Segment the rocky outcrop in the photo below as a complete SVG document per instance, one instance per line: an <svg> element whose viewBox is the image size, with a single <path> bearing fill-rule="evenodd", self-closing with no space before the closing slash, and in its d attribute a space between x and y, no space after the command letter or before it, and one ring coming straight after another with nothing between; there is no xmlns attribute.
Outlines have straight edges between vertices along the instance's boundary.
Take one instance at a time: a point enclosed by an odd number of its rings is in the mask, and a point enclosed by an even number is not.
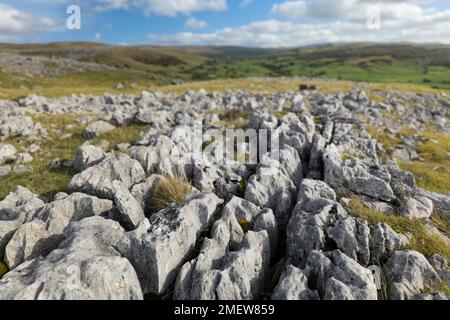
<svg viewBox="0 0 450 320"><path fill-rule="evenodd" d="M77 173L69 184L70 190L42 199L21 186L0 202L0 259L9 265L0 283L0 299L128 299L157 298L220 300L247 300L271 298L281 300L370 300L381 298L421 300L439 300L448 298L438 290L448 284L450 271L442 247L449 243L437 214L444 220L450 209L448 196L418 188L412 173L400 169L396 157L405 162L426 160L421 147L429 143L440 149L441 142L403 129L406 125L420 130L432 127L447 135L448 104L443 96L432 94L381 93L386 103L373 102L363 91L325 95L316 90L257 95L235 90L219 93L191 90L180 95L172 93L142 92L140 96L106 94L102 96L76 95L55 99L32 95L12 101L0 100L0 146L0 175L13 182L16 177L26 180L26 175L34 169L32 182L35 186L41 158L53 140L72 142L101 136L105 139L94 146L90 140L79 146L72 160L58 154L45 162L52 174L69 174L73 168ZM193 185L188 194L173 185L170 202L178 202L156 211L155 196L161 197L159 183L165 176L168 184L181 179ZM74 125L52 126L49 133L32 120L38 115L53 116L78 115ZM406 249L422 241L422 231L430 234L429 241L437 241L428 252L420 253ZM125 133L130 124L132 133L143 128L136 140L115 141L119 132L110 132L118 125ZM239 129L242 123L245 141L224 135L231 127ZM382 146L372 135L375 131L394 146ZM257 151L257 156L249 154L228 155L229 151ZM196 130L201 122L203 135L198 138ZM252 144L253 131L246 130L256 129L257 142ZM264 145L265 134L269 134L270 142ZM393 230L410 230L400 235ZM356 201L365 207L351 206ZM115 138L107 141L109 131ZM121 88L132 84L120 83Z"/></svg>
<svg viewBox="0 0 450 320"><path fill-rule="evenodd" d="M90 139L94 137L111 131L115 129L115 127L107 122L103 121L95 121L97 122L90 123L86 128L84 134L83 134L85 138Z"/></svg>
<svg viewBox="0 0 450 320"><path fill-rule="evenodd" d="M116 248L120 246L124 232L116 222L106 220L100 217L92 217L71 224L65 231L65 239L58 248L45 257L39 257L22 264L14 270L7 273L0 281L0 300L7 300L16 299L33 300L137 300L143 298L137 275L130 263L120 255Z"/></svg>
<svg viewBox="0 0 450 320"><path fill-rule="evenodd" d="M136 270L139 276L144 293L163 294L174 281L184 262L194 253L196 241L207 227L222 201L216 195L209 193L195 195L186 202L178 206L172 206L159 212L144 220L140 223L137 229L128 235L130 244L129 250L123 254L128 258Z"/></svg>
<svg viewBox="0 0 450 320"><path fill-rule="evenodd" d="M301 270L291 265L288 265L282 274L279 282L276 287L272 296L272 300L319 300L319 296L317 290L313 290L309 289L308 284L308 280Z"/></svg>
<svg viewBox="0 0 450 320"><path fill-rule="evenodd" d="M409 299L418 294L427 287L437 286L440 280L438 275L424 256L416 251L407 250L405 251L397 251L393 253L384 266L385 276L392 281L389 287L389 298L393 300L402 300Z"/></svg>
<svg viewBox="0 0 450 320"><path fill-rule="evenodd" d="M185 264L179 274L175 286L174 298L184 300L237 300L245 300L258 299L264 282L264 278L269 266L271 254L275 254L276 245L278 238L278 230L276 220L270 209L261 209L250 202L240 198L234 197L224 208L222 217L214 223L211 233L211 238L205 238L197 258Z"/></svg>
<svg viewBox="0 0 450 320"><path fill-rule="evenodd" d="M73 221L79 221L87 217L96 216L108 213L112 208L112 201L105 200L79 193L75 193L60 200L55 201L46 205L34 215L34 219L20 226L6 247L5 254L5 261L10 269L13 269L24 261L32 259L40 255L45 255L53 250L62 239L63 231L68 224Z"/></svg>
<svg viewBox="0 0 450 320"><path fill-rule="evenodd" d="M32 219L36 212L42 208L45 204L44 201L27 189L20 186L17 186L14 192L12 192L4 199L0 203L0 258L3 258L6 247L16 231L22 224Z"/></svg>
<svg viewBox="0 0 450 320"><path fill-rule="evenodd" d="M145 173L140 163L124 154L109 154L98 164L90 167L73 177L69 185L71 189L103 198L112 199L114 198L114 191L113 182L117 180L121 182L125 188L129 189L134 185L142 181L145 177Z"/></svg>

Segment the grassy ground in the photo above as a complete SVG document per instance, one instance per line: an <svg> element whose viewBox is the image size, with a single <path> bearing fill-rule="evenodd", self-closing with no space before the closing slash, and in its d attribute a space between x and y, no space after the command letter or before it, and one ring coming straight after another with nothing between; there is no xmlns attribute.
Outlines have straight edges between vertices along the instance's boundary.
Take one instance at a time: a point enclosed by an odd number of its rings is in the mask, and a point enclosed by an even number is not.
<svg viewBox="0 0 450 320"><path fill-rule="evenodd" d="M390 57L368 57L363 59L356 56L340 59L333 56L322 58L312 56L304 57L293 54L275 56L212 61L194 68L192 78L196 80L208 80L220 78L265 77L296 76L313 77L325 77L331 79L370 82L380 82L422 84L432 87L444 89L450 89L450 69L446 66L441 65L429 66L424 66L422 62L414 63Z"/></svg>
<svg viewBox="0 0 450 320"><path fill-rule="evenodd" d="M314 85L323 93L330 94L351 91L355 84L349 81L342 81L306 78L252 78L199 81L193 82L189 81L175 85L166 84L167 80L160 80L156 77L150 78L145 74L136 73L132 75L120 71L94 72L51 78L28 78L16 75L5 74L0 72L0 99L15 99L33 93L53 98L75 94L82 94L101 95L105 93L138 95L143 90L181 93L190 90L205 89L209 91L223 92L232 89L245 90L254 93L271 93L283 91L298 91L299 84ZM377 91L391 92L396 91L402 91L420 93L447 93L450 97L450 89L436 89L426 85L393 83L358 83L358 87L362 87L377 101ZM115 88L119 82L126 84L124 89Z"/></svg>
<svg viewBox="0 0 450 320"><path fill-rule="evenodd" d="M62 191L67 191L68 184L75 173L71 168L62 168L54 170L50 170L50 166L55 157L63 161L71 159L75 156L76 149L86 141L82 135L84 128L74 120L81 115L39 115L33 117L35 122L40 122L48 131L51 139L40 144L41 149L33 155L33 161L29 164L33 170L31 173L18 174L13 173L3 178L0 187L0 199L2 199L18 185L22 185L37 194L44 196L51 197L56 193ZM113 149L119 143L133 142L138 138L141 131L145 131L146 127L138 125L121 127L92 139L92 143L97 143L103 140L107 140ZM19 151L25 148L31 143L21 138L14 138L4 142L14 144ZM71 134L70 138L63 140L59 139L61 135L66 133Z"/></svg>
<svg viewBox="0 0 450 320"><path fill-rule="evenodd" d="M49 171L48 167L54 158L64 160L72 158L77 147L84 142L82 135L83 128L75 122L75 116L39 116L34 119L41 122L50 132L52 139L42 144L42 148L40 152L34 155L35 160L31 163L33 174L13 174L3 179L0 189L0 199L7 195L18 184L28 187L34 192L44 195L51 195L58 191L65 190L74 172L68 169ZM321 92L328 93L346 92L352 89L353 83L345 81L331 81L281 78L273 79L252 79L218 80L163 86L149 86L144 89L181 93L190 89L197 90L203 88L212 91L222 92L229 89L240 89L256 93L260 92L271 93L282 91L297 91L300 84L315 85ZM447 154L450 150L449 145L450 138L430 129L415 133L424 136L424 143L418 149L425 162L401 163L402 168L413 172L419 186L437 192L448 193L450 189L450 165ZM96 140L106 139L113 146L119 143L135 140L143 128L139 126L118 127L112 132L95 139ZM442 90L413 85L368 84L366 88L371 96L376 95L376 91L403 90L422 92L437 92ZM54 83L49 83L49 88L39 88L38 92L48 96L58 96L72 93L74 89L61 82L60 87L51 87ZM369 128L372 134L389 150L401 141L397 138L389 135L385 132L378 132L373 128ZM87 87L76 87L80 92L89 93L102 93L102 87L96 86L93 82ZM224 116L224 121L229 125L237 121L238 116L246 119L246 115L229 114ZM11 91L0 90L0 94L7 95L9 99L26 93L11 88ZM13 139L8 142L17 146L19 150L25 147L30 143L21 139ZM55 133L51 129L59 129L72 134L72 138L65 140L59 140L60 133ZM142 88L119 90L108 90L104 92L124 92L137 94ZM114 84L115 80L108 84ZM65 128L69 125L74 127Z"/></svg>
<svg viewBox="0 0 450 320"><path fill-rule="evenodd" d="M414 135L419 142L416 147L419 154L423 159L423 161L417 161L407 162L399 161L399 166L403 169L413 173L417 184L421 187L432 191L450 195L450 163L449 159L450 147L450 136L442 133L438 129L431 127L423 128L419 130L405 127L399 131L399 136L409 136ZM378 131L374 126L369 126L369 131L373 137L379 141L384 147L388 155L394 150L396 146L401 146L401 141L398 136L394 136L384 131Z"/></svg>
<svg viewBox="0 0 450 320"><path fill-rule="evenodd" d="M348 212L352 215L356 217L362 218L368 221L370 225L375 225L379 223L384 223L390 226L395 232L402 234L409 234L411 237L409 245L404 249L410 249L422 253L425 257L429 258L435 254L440 254L448 260L450 257L450 246L442 238L435 234L430 233L427 229L424 221L417 219L410 219L405 217L388 215L373 209L368 208L358 199L352 199L347 208ZM440 291L444 293L448 296L450 295L450 288L443 280L439 285L432 288L425 288L423 292L433 293ZM445 226L441 231L448 237L450 231L448 223L440 217L436 216L433 218L438 221L438 225Z"/></svg>
<svg viewBox="0 0 450 320"><path fill-rule="evenodd" d="M362 218L368 221L370 225L375 225L379 223L385 223L391 227L395 231L401 234L405 234L409 233L412 237L408 248L419 252L429 258L435 254L440 254L450 260L450 246L438 236L427 231L426 226L424 221L417 219L410 219L406 217L388 215L373 209L367 208L359 199L352 199L347 209L351 215ZM445 226L444 234L449 235L448 222L441 222ZM436 218L441 220L441 218Z"/></svg>

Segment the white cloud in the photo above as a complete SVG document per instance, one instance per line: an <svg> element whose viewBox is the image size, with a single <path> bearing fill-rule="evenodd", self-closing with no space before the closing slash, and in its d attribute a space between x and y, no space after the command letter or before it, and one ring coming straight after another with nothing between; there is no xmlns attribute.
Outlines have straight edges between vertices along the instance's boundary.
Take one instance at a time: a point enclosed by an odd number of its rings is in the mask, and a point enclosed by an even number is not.
<svg viewBox="0 0 450 320"><path fill-rule="evenodd" d="M338 1L332 0L319 0L309 1L303 0L297 1L290 1L274 4L271 9L272 14L288 19L305 18L328 19L362 20L367 19L367 9L371 6L375 5L379 7L382 13L383 19L388 20L417 17L423 15L425 11L419 4L425 1L417 0L413 1L397 0L342 0Z"/></svg>
<svg viewBox="0 0 450 320"><path fill-rule="evenodd" d="M253 1L254 0L241 0L239 4L240 7L246 7L250 5Z"/></svg>
<svg viewBox="0 0 450 320"><path fill-rule="evenodd" d="M51 28L56 26L56 24L51 18L35 16L26 12L20 11L9 5L3 4L0 3L0 33L22 33L41 30Z"/></svg>
<svg viewBox="0 0 450 320"><path fill-rule="evenodd" d="M206 21L199 20L193 17L190 18L186 20L185 26L186 28L195 29L199 29L206 28L208 24L207 23Z"/></svg>
<svg viewBox="0 0 450 320"><path fill-rule="evenodd" d="M157 36L153 35L151 42L161 44L194 45L231 45L261 47L293 47L330 42L353 42L358 41L391 42L407 41L416 42L435 42L450 43L450 10L438 12L423 12L419 15L414 15L407 19L388 20L383 22L381 30L369 30L365 21L332 21L324 20L319 23L304 23L289 21L269 20L254 22L235 28L226 28L209 33L198 33L186 32L169 35Z"/></svg>
<svg viewBox="0 0 450 320"><path fill-rule="evenodd" d="M56 27L56 22L49 18L37 16L31 14L17 9L9 5L0 3L0 40L3 41L14 42L19 40L23 36L33 34L40 31L50 29Z"/></svg>
<svg viewBox="0 0 450 320"><path fill-rule="evenodd" d="M126 0L96 0L96 3L94 7L94 10L99 12L123 9L129 9L130 7L130 2L132 1Z"/></svg>
<svg viewBox="0 0 450 320"><path fill-rule="evenodd" d="M94 37L94 41L100 41L101 39L101 34L100 33L96 33Z"/></svg>
<svg viewBox="0 0 450 320"><path fill-rule="evenodd" d="M167 16L175 16L178 14L190 14L194 12L205 11L220 11L227 10L227 0L96 0L96 4L93 8L97 11L104 11L124 9L137 9L142 10L146 15L153 14Z"/></svg>

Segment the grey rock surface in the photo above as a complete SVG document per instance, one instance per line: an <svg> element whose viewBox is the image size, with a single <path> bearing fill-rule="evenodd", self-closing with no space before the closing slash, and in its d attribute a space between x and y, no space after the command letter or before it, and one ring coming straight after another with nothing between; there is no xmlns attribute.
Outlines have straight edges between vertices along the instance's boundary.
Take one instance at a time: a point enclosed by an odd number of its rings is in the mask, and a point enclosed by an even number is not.
<svg viewBox="0 0 450 320"><path fill-rule="evenodd" d="M115 247L119 247L124 235L123 230L116 222L106 220L100 217L92 217L71 224L65 231L65 239L58 248L44 258L38 257L22 264L12 271L6 274L0 281L0 300L117 300L136 300L143 299L142 293L137 275L130 263L120 255Z"/></svg>
<svg viewBox="0 0 450 320"><path fill-rule="evenodd" d="M129 234L129 251L124 254L130 261L138 273L144 293L163 294L174 281L183 263L194 251L196 241L207 227L212 218L222 201L216 195L209 193L197 195L183 204L165 209L142 221L136 230Z"/></svg>
<svg viewBox="0 0 450 320"><path fill-rule="evenodd" d="M130 188L144 179L145 173L142 167L138 161L132 159L128 156L124 154L120 154L114 155L110 154L102 161L98 164L88 168L73 177L69 185L69 187L73 190L84 192L92 195L109 199L114 199L114 194L112 182L116 180L122 182L125 188Z"/></svg>

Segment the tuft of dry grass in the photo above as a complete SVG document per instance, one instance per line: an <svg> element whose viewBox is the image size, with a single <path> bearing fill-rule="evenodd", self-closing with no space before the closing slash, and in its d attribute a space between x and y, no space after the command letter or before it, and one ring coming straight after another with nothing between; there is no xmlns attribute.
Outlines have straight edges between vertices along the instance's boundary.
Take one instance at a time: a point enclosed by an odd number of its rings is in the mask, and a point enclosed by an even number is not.
<svg viewBox="0 0 450 320"><path fill-rule="evenodd" d="M245 233L246 233L251 230L253 226L251 225L253 224L245 219L240 219L238 222L244 232Z"/></svg>
<svg viewBox="0 0 450 320"><path fill-rule="evenodd" d="M440 281L439 284L435 285L430 287L431 286L425 287L422 291L421 289L421 293L426 294L431 294L435 293L440 292L447 296L448 297L450 297L450 288L448 284L443 281Z"/></svg>
<svg viewBox="0 0 450 320"><path fill-rule="evenodd" d="M181 176L173 177L165 176L157 183L154 194L153 201L153 208L158 211L168 207L172 204L179 204L185 201L186 195L192 190L192 186L191 186L186 178Z"/></svg>
<svg viewBox="0 0 450 320"><path fill-rule="evenodd" d="M0 278L1 280L2 276L8 272L8 268L7 267L3 261L0 261Z"/></svg>

